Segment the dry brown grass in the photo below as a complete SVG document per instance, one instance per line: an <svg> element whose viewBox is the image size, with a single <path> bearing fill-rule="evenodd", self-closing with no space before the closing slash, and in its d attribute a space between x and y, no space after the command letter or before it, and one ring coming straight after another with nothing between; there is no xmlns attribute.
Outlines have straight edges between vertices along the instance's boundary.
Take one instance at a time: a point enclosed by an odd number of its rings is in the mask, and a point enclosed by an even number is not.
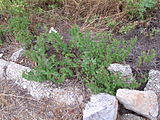
<svg viewBox="0 0 160 120"><path fill-rule="evenodd" d="M81 19L86 21L88 19L92 16L109 16L122 12L121 7L122 5L120 1L114 0L64 0L63 5L64 5L63 8L63 13L68 16L72 16L72 17L74 20Z"/></svg>
<svg viewBox="0 0 160 120"><path fill-rule="evenodd" d="M77 24L82 27L81 28L82 31L86 29L89 29L95 32L99 31L100 32L104 31L108 29L106 25L106 21L103 19L108 18L109 18L119 21L117 20L121 20L125 17L126 13L123 11L124 5L121 0L64 0L63 2L63 6L61 11L62 15L68 17L66 18L70 18L70 22L71 20L73 24Z"/></svg>
<svg viewBox="0 0 160 120"><path fill-rule="evenodd" d="M35 5L40 7L46 11L48 11L51 13L50 16L54 16L53 11L53 9L51 9L47 8L47 5L53 5L55 4L61 7L58 9L54 9L55 12L59 14L59 16L63 17L63 19L66 18L74 24L77 24L83 27L95 27L94 24L97 24L97 20L98 22L98 26L104 25L103 18L108 17L116 19L123 17L125 13L124 13L122 9L124 8L124 3L122 3L122 0L62 0L62 2L53 2L53 0L33 0L29 2L31 3L29 4ZM91 18L92 20L92 22L88 22L90 21ZM52 14L51 12L52 10ZM93 18L94 17L96 18Z"/></svg>
<svg viewBox="0 0 160 120"><path fill-rule="evenodd" d="M86 29L90 29L90 30L95 32L99 31L100 32L105 31L111 29L105 24L108 23L104 20L107 18L110 18L116 21L124 23L128 22L128 16L126 8L127 4L127 2L123 0L60 0L62 2L54 2L59 0L33 0L29 2L31 3L30 4L40 7L45 11L45 14L41 15L34 14L29 18L33 19L30 21L34 21L32 23L44 23L48 25L46 26L56 26L56 22L60 20L64 20L68 24L71 26L74 24L76 24L80 26L82 31ZM52 9L48 7L50 5L57 5L60 7ZM113 28L115 30L117 30L121 27L118 25ZM34 26L33 24L31 25Z"/></svg>

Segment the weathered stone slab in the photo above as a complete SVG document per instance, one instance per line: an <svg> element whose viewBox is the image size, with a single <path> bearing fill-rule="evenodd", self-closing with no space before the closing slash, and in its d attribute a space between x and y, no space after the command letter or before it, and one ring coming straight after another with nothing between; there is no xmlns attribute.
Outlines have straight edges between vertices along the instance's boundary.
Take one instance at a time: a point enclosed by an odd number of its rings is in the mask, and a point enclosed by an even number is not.
<svg viewBox="0 0 160 120"><path fill-rule="evenodd" d="M38 99L40 99L42 97L49 97L49 96L51 93L51 89L48 88L46 84L32 81L29 81L23 78L22 76L23 72L29 71L32 70L28 67L23 66L15 63L14 62L10 62L8 66L7 65L6 74L6 78L8 79L15 80L15 83L20 86L24 89L27 89L30 94Z"/></svg>

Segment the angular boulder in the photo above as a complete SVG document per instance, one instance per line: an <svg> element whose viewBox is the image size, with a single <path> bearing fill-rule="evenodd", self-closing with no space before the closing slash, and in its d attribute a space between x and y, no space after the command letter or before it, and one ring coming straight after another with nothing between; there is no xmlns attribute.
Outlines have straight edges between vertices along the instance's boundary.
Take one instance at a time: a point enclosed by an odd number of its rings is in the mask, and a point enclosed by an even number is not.
<svg viewBox="0 0 160 120"><path fill-rule="evenodd" d="M118 102L114 96L108 94L102 93L97 95L93 95L91 96L91 100L90 102L86 104L85 110L83 112L83 120L116 120L117 116L118 104Z"/></svg>
<svg viewBox="0 0 160 120"><path fill-rule="evenodd" d="M156 96L155 92L151 91L142 91L134 90L122 89L118 89L116 95L116 96L120 103L124 105L125 108L133 111L139 114L152 120L157 120L158 112L158 107L157 94Z"/></svg>

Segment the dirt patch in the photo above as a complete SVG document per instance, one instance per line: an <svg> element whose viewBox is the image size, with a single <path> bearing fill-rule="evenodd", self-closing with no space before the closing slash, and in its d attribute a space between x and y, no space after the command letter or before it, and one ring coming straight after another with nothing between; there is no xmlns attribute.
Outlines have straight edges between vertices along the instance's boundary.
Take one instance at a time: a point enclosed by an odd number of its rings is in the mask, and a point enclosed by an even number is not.
<svg viewBox="0 0 160 120"><path fill-rule="evenodd" d="M81 120L83 116L84 103L78 103L75 105L71 105L57 104L55 103L59 103L54 100L54 98L43 98L39 100L36 99L29 95L26 90L21 88L22 87L17 86L13 80L6 80L0 79L0 119L3 120Z"/></svg>
<svg viewBox="0 0 160 120"><path fill-rule="evenodd" d="M160 30L160 13L158 12L157 12L154 18L150 19L146 26L142 25L138 25L135 29L129 32L125 35L120 35L120 37L125 39L126 40L130 39L136 36L138 37L138 40L135 47L130 54L126 60L126 63L130 65L132 67L135 74L141 73L143 74L148 73L150 69L160 70L160 40L159 42L160 36L160 32L157 32L156 34L153 33L153 29L156 29L158 31ZM155 50L157 54L155 58L149 63L144 63L140 65L142 66L137 67L138 60L138 56L141 56L142 51L148 52L152 49L154 49Z"/></svg>

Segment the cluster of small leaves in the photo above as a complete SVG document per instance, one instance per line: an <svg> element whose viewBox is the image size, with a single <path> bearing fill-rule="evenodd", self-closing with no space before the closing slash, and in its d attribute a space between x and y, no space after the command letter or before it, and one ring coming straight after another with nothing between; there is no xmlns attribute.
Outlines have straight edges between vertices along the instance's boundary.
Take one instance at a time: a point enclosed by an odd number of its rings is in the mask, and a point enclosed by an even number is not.
<svg viewBox="0 0 160 120"><path fill-rule="evenodd" d="M160 33L160 29L156 28L152 28L151 32L149 34L150 37L153 37L159 34Z"/></svg>
<svg viewBox="0 0 160 120"><path fill-rule="evenodd" d="M148 11L149 12L154 9L156 8L157 0L127 0L126 11L127 9L130 18L132 19L136 18L141 19L143 19L147 16L145 15Z"/></svg>
<svg viewBox="0 0 160 120"><path fill-rule="evenodd" d="M59 83L64 82L65 79L70 77L73 76L73 71L70 69L74 69L75 65L71 58L74 54L71 54L70 48L63 42L60 35L58 34L52 34L44 33L37 37L37 44L32 48L26 52L26 55L30 57L31 59L37 63L37 67L34 70L34 71L28 73L28 75L25 75L26 78L32 80L39 81L41 82L46 80L50 80L54 82Z"/></svg>
<svg viewBox="0 0 160 120"><path fill-rule="evenodd" d="M23 0L0 0L1 6L0 4L0 9L2 13L8 14L10 17L10 18L8 22L8 26L6 28L7 32L8 32L12 33L15 37L16 40L21 43L23 47L27 47L27 48L31 46L34 39L34 37L31 33L29 29L30 22L29 18L29 14L32 14L30 13L34 11L37 10L33 8L37 8L38 9L37 13L40 12L44 12L42 8L35 5L38 4L48 2L62 2L62 0L27 0L29 1Z"/></svg>
<svg viewBox="0 0 160 120"><path fill-rule="evenodd" d="M137 87L137 84L134 80L132 84L126 84L125 80L120 78L119 75L114 75L107 70L107 67L112 63L117 62L119 63L123 61L131 51L137 39L132 39L129 43L116 39L109 33L102 33L98 34L93 38L91 38L91 34L89 32L81 33L77 27L76 27L71 30L71 40L68 44L63 41L61 37L58 33L45 33L40 35L37 39L37 43L33 48L29 50L27 56L29 56L32 60L36 62L37 64L33 71L24 74L24 77L29 80L33 80L43 82L41 81L50 80L56 83L61 83L68 79L76 79L83 80L86 84L94 93L101 92L107 92L113 94L115 93L116 89L121 88L133 88Z"/></svg>

